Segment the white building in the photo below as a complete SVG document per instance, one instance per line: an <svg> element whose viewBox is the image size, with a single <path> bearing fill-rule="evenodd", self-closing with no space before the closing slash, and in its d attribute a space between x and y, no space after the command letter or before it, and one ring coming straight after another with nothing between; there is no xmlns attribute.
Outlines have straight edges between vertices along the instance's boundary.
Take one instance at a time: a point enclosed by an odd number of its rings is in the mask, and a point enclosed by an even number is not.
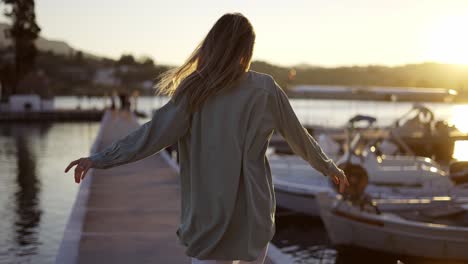
<svg viewBox="0 0 468 264"><path fill-rule="evenodd" d="M17 94L9 96L8 110L16 112L37 111L50 111L54 110L54 99L42 99L39 95L35 94Z"/></svg>

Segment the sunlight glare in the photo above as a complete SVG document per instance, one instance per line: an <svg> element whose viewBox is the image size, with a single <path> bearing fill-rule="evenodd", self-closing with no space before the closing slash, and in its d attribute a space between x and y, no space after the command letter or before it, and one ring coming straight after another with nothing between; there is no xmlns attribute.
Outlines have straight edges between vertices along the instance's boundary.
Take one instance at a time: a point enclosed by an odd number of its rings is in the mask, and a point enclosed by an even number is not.
<svg viewBox="0 0 468 264"><path fill-rule="evenodd" d="M466 116L468 112L468 105L454 105L452 109L453 109L452 116L449 122L454 125L459 130L464 133L468 133L468 119Z"/></svg>
<svg viewBox="0 0 468 264"><path fill-rule="evenodd" d="M427 55L429 59L445 63L464 64L468 64L468 54L467 50L468 44L468 34L466 34L465 29L468 24L468 13L463 16L450 16L435 24L433 28L430 29L428 44Z"/></svg>
<svg viewBox="0 0 468 264"><path fill-rule="evenodd" d="M453 157L454 158L460 161L468 161L468 140L465 140L461 141L456 141L454 150Z"/></svg>

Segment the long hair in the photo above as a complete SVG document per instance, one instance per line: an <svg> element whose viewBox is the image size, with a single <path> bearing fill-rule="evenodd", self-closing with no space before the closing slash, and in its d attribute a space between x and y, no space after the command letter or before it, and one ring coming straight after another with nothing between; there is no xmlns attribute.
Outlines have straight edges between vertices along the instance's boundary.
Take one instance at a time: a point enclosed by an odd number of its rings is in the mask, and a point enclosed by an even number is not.
<svg viewBox="0 0 468 264"><path fill-rule="evenodd" d="M243 74L249 70L252 57L255 40L255 33L253 27L247 18L240 13L228 13L220 17L203 40L198 45L183 65L169 70L159 76L159 81L155 87L159 94L171 96L171 99L178 100L183 94L187 94L188 110L191 113L196 112L207 99L223 91L229 90L241 78Z"/></svg>

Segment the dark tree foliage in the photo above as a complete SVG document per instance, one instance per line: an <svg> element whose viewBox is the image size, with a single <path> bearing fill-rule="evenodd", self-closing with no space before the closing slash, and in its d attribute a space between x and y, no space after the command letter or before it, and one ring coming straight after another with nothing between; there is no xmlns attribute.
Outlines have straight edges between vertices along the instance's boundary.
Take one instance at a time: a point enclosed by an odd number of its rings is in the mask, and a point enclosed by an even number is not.
<svg viewBox="0 0 468 264"><path fill-rule="evenodd" d="M140 63L141 63L146 66L154 66L155 64L153 59L149 57L145 57L141 59L140 58Z"/></svg>
<svg viewBox="0 0 468 264"><path fill-rule="evenodd" d="M123 54L117 62L118 65L133 65L137 64L137 63L133 55L129 54Z"/></svg>
<svg viewBox="0 0 468 264"><path fill-rule="evenodd" d="M35 63L35 59L37 55L37 49L35 45L35 41L39 35L40 31L40 27L36 24L35 7L34 0L2 0L2 2L9 6L5 12L5 16L11 19L12 25L10 29L6 32L8 38L12 38L14 55L13 64L13 70L8 74L13 74L11 83L7 83L11 90L11 94L16 93L16 89L19 82L27 73L33 69ZM2 68L11 70L11 65L7 65Z"/></svg>

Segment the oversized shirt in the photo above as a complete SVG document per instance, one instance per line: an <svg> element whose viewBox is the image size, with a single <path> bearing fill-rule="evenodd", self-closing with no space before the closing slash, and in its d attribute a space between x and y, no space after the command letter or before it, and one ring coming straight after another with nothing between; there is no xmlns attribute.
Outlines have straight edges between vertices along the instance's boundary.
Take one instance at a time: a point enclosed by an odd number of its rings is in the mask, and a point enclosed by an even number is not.
<svg viewBox="0 0 468 264"><path fill-rule="evenodd" d="M326 156L315 140L300 123L284 91L270 75L249 70L240 82L227 92L208 99L199 110L193 113L191 121L187 109L185 100L171 100L155 112L150 120L136 130L99 152L90 156L94 168L108 168L139 160L156 153L168 146L177 143L179 152L181 196L181 215L179 228L175 231L181 243L186 246L186 255L200 259L237 260L254 261L275 233L275 196L269 162L265 154L271 137L275 130L281 134L295 153L299 155L324 175L334 175L338 169L333 161Z"/></svg>

